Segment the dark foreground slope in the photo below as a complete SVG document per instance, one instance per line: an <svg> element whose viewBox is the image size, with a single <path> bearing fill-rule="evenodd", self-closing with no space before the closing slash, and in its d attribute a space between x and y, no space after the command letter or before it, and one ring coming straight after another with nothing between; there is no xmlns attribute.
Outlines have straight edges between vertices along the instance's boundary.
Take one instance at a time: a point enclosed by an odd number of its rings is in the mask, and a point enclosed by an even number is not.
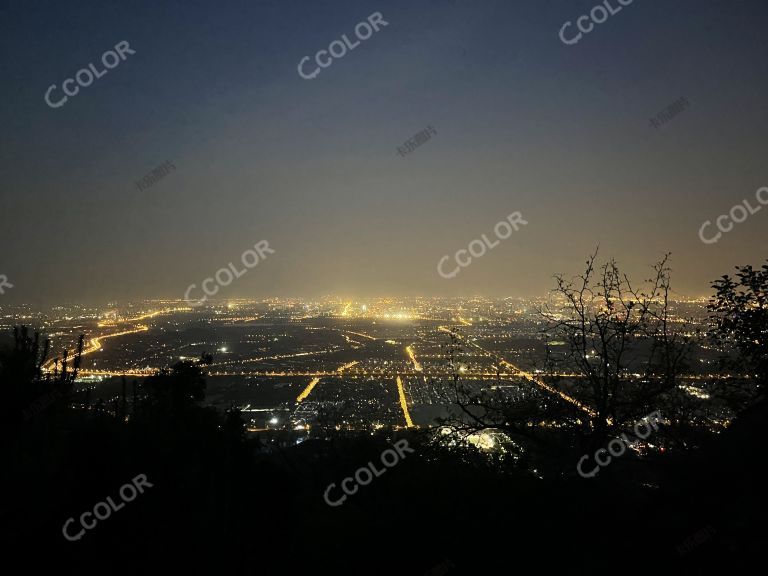
<svg viewBox="0 0 768 576"><path fill-rule="evenodd" d="M317 570L338 574L476 574L494 570L566 570L572 574L635 573L678 570L683 574L714 573L762 560L758 553L766 542L765 454L767 405L756 405L709 445L696 453L642 462L643 471L617 460L608 472L588 481L568 473L552 480L524 472L502 474L429 449L420 434L364 434L329 440L312 440L285 449L262 438L245 440L237 414L224 417L193 404L150 404L126 422L105 411L47 410L5 431L2 482L3 561L38 568L50 568L65 573L127 573L139 570L230 571L251 574L303 574ZM327 505L323 496L328 484L341 482L403 437L416 450L337 507ZM110 496L117 505L121 487L142 473L151 486L72 542L61 531L69 517L68 534L81 531L79 516ZM573 462L563 462L563 469L572 469Z"/></svg>

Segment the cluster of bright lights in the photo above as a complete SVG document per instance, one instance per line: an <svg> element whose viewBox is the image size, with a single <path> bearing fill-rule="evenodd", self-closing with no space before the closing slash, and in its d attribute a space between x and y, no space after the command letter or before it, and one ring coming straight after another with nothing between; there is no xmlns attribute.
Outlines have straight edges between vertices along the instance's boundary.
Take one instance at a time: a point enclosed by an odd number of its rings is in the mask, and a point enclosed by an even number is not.
<svg viewBox="0 0 768 576"><path fill-rule="evenodd" d="M468 449L477 450L483 453L515 458L519 458L522 450L508 435L497 429L488 429L472 432L461 431L448 426L443 426L438 429L434 438L440 445L453 449Z"/></svg>
<svg viewBox="0 0 768 576"><path fill-rule="evenodd" d="M698 387L690 385L680 385L680 388L693 397L704 400L710 399L710 394Z"/></svg>
<svg viewBox="0 0 768 576"><path fill-rule="evenodd" d="M406 427L410 428L414 426L408 408L405 394L400 376L397 376L396 380L398 391L399 401L406 423Z"/></svg>

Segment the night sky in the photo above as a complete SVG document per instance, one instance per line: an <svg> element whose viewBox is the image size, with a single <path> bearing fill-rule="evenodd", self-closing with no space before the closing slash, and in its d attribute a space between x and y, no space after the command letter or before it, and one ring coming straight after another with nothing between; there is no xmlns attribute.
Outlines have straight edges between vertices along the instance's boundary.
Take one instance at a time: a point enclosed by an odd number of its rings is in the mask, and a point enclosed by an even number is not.
<svg viewBox="0 0 768 576"><path fill-rule="evenodd" d="M264 238L276 252L220 293L222 297L434 295L528 296L553 288L553 273L576 274L598 243L602 257L614 256L637 279L648 277L650 264L671 250L674 288L679 296L709 295L709 282L740 264L758 265L768 257L768 205L710 246L698 239L701 224L724 213L768 183L768 4L763 0L636 0L569 47L557 37L562 24L590 11L598 0L254 1L1 1L0 6L0 228L2 235L0 271L15 286L0 297L2 303L94 303L148 297L182 298L188 285L202 281ZM516 210L530 223L451 279L441 278L435 266ZM297 64L345 34L353 39L355 25L379 11L388 25L309 81L298 76ZM123 40L136 52L55 110L44 103L47 88L73 76ZM683 96L691 106L657 129L648 120ZM134 183L167 160L177 169L143 191ZM402 158L396 148L429 125L437 134Z"/></svg>

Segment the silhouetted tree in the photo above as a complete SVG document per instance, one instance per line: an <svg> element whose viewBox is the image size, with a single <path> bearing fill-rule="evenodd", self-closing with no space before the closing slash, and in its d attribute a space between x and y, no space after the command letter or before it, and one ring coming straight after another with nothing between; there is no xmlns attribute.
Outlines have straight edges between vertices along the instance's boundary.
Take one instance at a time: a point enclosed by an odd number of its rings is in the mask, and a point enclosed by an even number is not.
<svg viewBox="0 0 768 576"><path fill-rule="evenodd" d="M737 272L735 278L725 275L711 284L716 291L707 308L712 312L710 336L727 351L733 350L736 354L735 361L726 362L727 366L741 373L746 373L755 379L751 382L731 382L731 388L737 387L746 399L754 395L765 398L768 379L768 263L758 270L749 265L736 267Z"/></svg>
<svg viewBox="0 0 768 576"><path fill-rule="evenodd" d="M40 333L36 332L31 337L26 326L14 327L14 342L12 348L0 352L0 388L3 397L1 412L3 422L7 425L23 420L28 420L34 415L56 404L61 404L70 394L79 369L83 346L83 336L80 336L72 365L69 365L68 353L65 351L61 362L57 359L49 361L47 357L50 347L50 339L45 339L41 345Z"/></svg>
<svg viewBox="0 0 768 576"><path fill-rule="evenodd" d="M225 412L223 428L224 434L228 441L235 444L240 443L245 439L245 423L242 415L242 411L236 407L232 406Z"/></svg>
<svg viewBox="0 0 768 576"><path fill-rule="evenodd" d="M714 314L711 318L713 322L712 335L724 343L733 344L741 355L741 360L747 370L754 372L755 376L764 379L768 376L768 295L768 264L764 264L760 270L755 270L749 265L736 267L737 273L735 279L725 275L711 284L716 291L716 295L711 299L708 307Z"/></svg>
<svg viewBox="0 0 768 576"><path fill-rule="evenodd" d="M172 366L170 370L163 370L145 380L142 386L147 395L148 403L152 406L171 413L182 412L196 402L202 401L205 397L206 384L203 371L197 364L191 361L181 361Z"/></svg>
<svg viewBox="0 0 768 576"><path fill-rule="evenodd" d="M565 458L569 448L580 452L601 447L611 436L631 431L633 424L659 409L663 417L675 420L691 401L678 387L679 376L684 370L693 342L686 325L671 319L668 255L653 266L653 276L639 286L634 285L613 259L598 267L595 252L586 262L585 271L571 280L556 274L557 291L565 305L556 309L547 304L541 311L554 338L565 341L566 355L558 361L549 356L547 364L553 373L534 376L536 383L530 381L531 375L520 376L521 389L530 389L525 393L510 393L509 387L492 389L461 378L458 342L469 349L478 347L470 340L462 338L454 331L449 331L450 341L446 349L446 361L454 376L442 385L452 405L452 413L441 422L462 435L485 430L499 430L531 451L536 448L549 461ZM503 355L484 351L507 371L514 371L512 366L504 363ZM555 369L577 374L573 377L556 377ZM548 423L557 422L556 428L549 428Z"/></svg>
<svg viewBox="0 0 768 576"><path fill-rule="evenodd" d="M653 266L653 276L637 287L620 269L616 261L612 259L600 266L596 265L597 250L586 262L585 271L573 279L567 279L562 275L556 275L557 292L565 304L564 309L554 309L548 304L542 311L555 335L566 342L567 357L560 364L579 373L581 377L571 381L568 391L588 408L590 425L598 444L616 430L628 427L655 410L663 409L665 418L673 415L669 412L679 400L678 377L685 368L692 344L686 324L672 323L670 308L670 272L668 254Z"/></svg>

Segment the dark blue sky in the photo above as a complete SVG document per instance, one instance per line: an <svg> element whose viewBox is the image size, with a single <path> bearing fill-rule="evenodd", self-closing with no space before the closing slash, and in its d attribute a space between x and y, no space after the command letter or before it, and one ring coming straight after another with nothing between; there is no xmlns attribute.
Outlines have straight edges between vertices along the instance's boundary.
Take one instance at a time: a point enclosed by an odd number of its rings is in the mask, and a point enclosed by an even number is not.
<svg viewBox="0 0 768 576"><path fill-rule="evenodd" d="M276 295L532 295L548 290L554 272L576 273L596 245L642 279L652 261L671 250L674 288L684 295L709 294L708 282L739 264L757 264L768 256L768 206L709 246L699 240L698 228L768 185L768 5L765 1L636 0L570 47L558 40L560 26L591 10L597 0L332 2L288 1L153 1L0 1L0 177L1 272L15 285L0 301L96 302L137 297L182 297L187 286L209 276L264 238L277 252L219 294L226 297ZM437 260L462 248L516 210L530 223L449 281L436 274ZM68 79L122 40L137 52L56 110L47 106L43 97L49 86ZM310 81L299 77L296 66L378 11L389 24ZM649 119L682 96L691 106L659 129L649 127ZM134 183L167 159L177 170L143 191ZM402 158L395 148L431 124L437 135Z"/></svg>

